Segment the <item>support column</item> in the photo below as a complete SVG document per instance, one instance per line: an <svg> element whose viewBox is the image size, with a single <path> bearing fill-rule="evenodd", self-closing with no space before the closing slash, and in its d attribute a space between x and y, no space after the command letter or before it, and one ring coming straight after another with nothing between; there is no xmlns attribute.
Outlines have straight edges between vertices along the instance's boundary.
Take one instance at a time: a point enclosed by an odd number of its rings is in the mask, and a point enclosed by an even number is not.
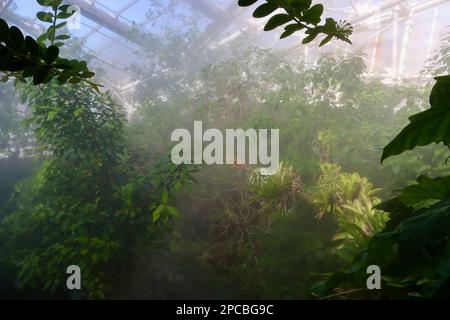
<svg viewBox="0 0 450 320"><path fill-rule="evenodd" d="M413 11L411 10L408 15L403 34L402 45L399 62L399 72L397 80L399 84L401 82L404 74L406 70L406 64L408 49L409 42L412 29L412 21Z"/></svg>
<svg viewBox="0 0 450 320"><path fill-rule="evenodd" d="M394 81L396 81L398 77L398 72L399 52L398 47L399 49L399 14L400 8L398 5L394 7L393 14L393 30L392 57L392 77Z"/></svg>

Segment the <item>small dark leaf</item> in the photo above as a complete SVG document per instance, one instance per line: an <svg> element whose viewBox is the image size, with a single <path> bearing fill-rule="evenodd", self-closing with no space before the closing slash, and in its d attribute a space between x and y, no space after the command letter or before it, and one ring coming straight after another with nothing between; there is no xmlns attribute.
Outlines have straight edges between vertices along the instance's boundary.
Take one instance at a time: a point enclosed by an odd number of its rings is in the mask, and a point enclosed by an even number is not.
<svg viewBox="0 0 450 320"><path fill-rule="evenodd" d="M64 59L58 59L56 63L54 65L55 68L62 69L71 69L71 65L69 61Z"/></svg>
<svg viewBox="0 0 450 320"><path fill-rule="evenodd" d="M57 29L63 28L63 27L67 25L67 22L63 22L58 24L54 27Z"/></svg>
<svg viewBox="0 0 450 320"><path fill-rule="evenodd" d="M7 49L6 48L6 47L0 44L0 58L2 58L10 54L9 50Z"/></svg>
<svg viewBox="0 0 450 320"><path fill-rule="evenodd" d="M300 30L304 29L304 26L303 26L299 24L295 23L296 24L292 24L285 27L285 31L281 36L280 38L282 39L290 36L294 33Z"/></svg>
<svg viewBox="0 0 450 320"><path fill-rule="evenodd" d="M238 3L239 6L244 7L250 6L257 2L259 0L239 0Z"/></svg>
<svg viewBox="0 0 450 320"><path fill-rule="evenodd" d="M38 3L42 6L50 6L52 4L52 0L37 0Z"/></svg>
<svg viewBox="0 0 450 320"><path fill-rule="evenodd" d="M25 78L27 78L35 75L41 68L42 67L30 67L28 68L27 68L23 71L22 76Z"/></svg>
<svg viewBox="0 0 450 320"><path fill-rule="evenodd" d="M5 57L7 58L2 58L2 60L0 60L0 70L6 70L12 72L16 72L21 71L28 67L29 66L29 62L25 59L13 57Z"/></svg>
<svg viewBox="0 0 450 320"><path fill-rule="evenodd" d="M102 87L102 86L96 83L86 80L84 81L91 86L96 92L100 94L100 92L99 88Z"/></svg>
<svg viewBox="0 0 450 320"><path fill-rule="evenodd" d="M34 85L38 85L44 82L47 78L49 74L48 70L45 68L40 68L35 74L33 78L33 83Z"/></svg>
<svg viewBox="0 0 450 320"><path fill-rule="evenodd" d="M316 24L320 23L324 8L322 4L316 4L304 13L301 20L311 24L318 25Z"/></svg>
<svg viewBox="0 0 450 320"><path fill-rule="evenodd" d="M59 7L59 10L62 12L68 12L68 10L73 6L71 5L63 5Z"/></svg>
<svg viewBox="0 0 450 320"><path fill-rule="evenodd" d="M71 38L69 35L58 35L60 36L56 36L55 39L56 40L67 40Z"/></svg>
<svg viewBox="0 0 450 320"><path fill-rule="evenodd" d="M53 39L55 37L56 29L54 26L50 26L47 31L47 35L48 39Z"/></svg>
<svg viewBox="0 0 450 320"><path fill-rule="evenodd" d="M60 84L62 84L66 83L71 76L70 72L65 72L61 73L58 77L58 79L57 79Z"/></svg>
<svg viewBox="0 0 450 320"><path fill-rule="evenodd" d="M70 79L69 82L69 83L73 84L77 84L80 83L82 79L78 77L74 77Z"/></svg>
<svg viewBox="0 0 450 320"><path fill-rule="evenodd" d="M69 12L61 12L57 14L57 18L60 19L67 19L71 17L75 12L67 13Z"/></svg>
<svg viewBox="0 0 450 320"><path fill-rule="evenodd" d="M9 36L9 27L7 23L2 19L0 19L0 41L5 41Z"/></svg>
<svg viewBox="0 0 450 320"><path fill-rule="evenodd" d="M309 8L310 8L312 1L310 0L295 0L291 2L291 7L300 12L305 10Z"/></svg>
<svg viewBox="0 0 450 320"><path fill-rule="evenodd" d="M329 35L323 39L320 44L319 47L321 47L330 41L333 37L333 35Z"/></svg>
<svg viewBox="0 0 450 320"><path fill-rule="evenodd" d="M265 17L269 15L275 11L279 8L279 5L275 3L265 3L257 8L254 12L253 15L253 17L257 18L261 18Z"/></svg>
<svg viewBox="0 0 450 320"><path fill-rule="evenodd" d="M50 23L53 22L53 14L49 12L45 12L41 11L36 14L37 18L41 21Z"/></svg>
<svg viewBox="0 0 450 320"><path fill-rule="evenodd" d="M38 43L42 43L48 39L47 34L42 34L44 35L39 36L36 40Z"/></svg>
<svg viewBox="0 0 450 320"><path fill-rule="evenodd" d="M33 57L37 59L39 59L39 46L35 40L32 37L28 36L25 39L26 46L28 51L31 55Z"/></svg>
<svg viewBox="0 0 450 320"><path fill-rule="evenodd" d="M53 10L57 10L60 5L62 4L63 0L50 0L51 5L53 9Z"/></svg>
<svg viewBox="0 0 450 320"><path fill-rule="evenodd" d="M10 33L11 47L15 49L16 50L20 50L24 45L24 37L21 31L21 30L14 26L13 25L10 29Z"/></svg>
<svg viewBox="0 0 450 320"><path fill-rule="evenodd" d="M272 17L269 20L265 27L264 26L264 31L270 31L294 19L288 14L277 14Z"/></svg>
<svg viewBox="0 0 450 320"><path fill-rule="evenodd" d="M93 72L88 71L90 72L84 72L82 75L83 78L91 78L95 76L95 73Z"/></svg>
<svg viewBox="0 0 450 320"><path fill-rule="evenodd" d="M302 43L305 44L306 44L313 41L317 36L318 34L317 32L313 32L308 35L308 36L303 39Z"/></svg>
<svg viewBox="0 0 450 320"><path fill-rule="evenodd" d="M56 60L59 55L59 51L58 47L54 46L50 46L47 50L45 57L45 62L46 60L47 64L50 64Z"/></svg>
<svg viewBox="0 0 450 320"><path fill-rule="evenodd" d="M54 77L50 72L47 77L46 77L42 83L45 84L45 83L49 83Z"/></svg>

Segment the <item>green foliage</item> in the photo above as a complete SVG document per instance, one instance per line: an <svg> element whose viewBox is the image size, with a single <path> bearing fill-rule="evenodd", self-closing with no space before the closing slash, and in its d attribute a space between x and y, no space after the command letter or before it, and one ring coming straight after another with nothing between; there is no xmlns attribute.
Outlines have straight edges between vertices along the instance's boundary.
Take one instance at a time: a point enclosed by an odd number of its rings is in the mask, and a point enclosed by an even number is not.
<svg viewBox="0 0 450 320"><path fill-rule="evenodd" d="M108 96L97 94L87 85L62 86L52 82L40 89L29 85L24 90L34 113L28 122L32 125L43 155L48 159L35 177L18 188L14 199L15 209L4 220L0 226L2 261L16 269L20 288L40 293L45 297L66 297L65 280L61 275L69 265L78 264L83 271L83 289L78 298L103 298L110 292L115 281L121 277L122 262L131 257L161 229L176 213L172 203L174 195L184 185L190 183L192 170L183 166L176 167L167 160L160 161L145 173L133 168L133 160L129 158L122 140L123 120L116 106ZM157 209L159 217L155 219Z"/></svg>
<svg viewBox="0 0 450 320"><path fill-rule="evenodd" d="M282 299L308 299L310 286L314 283L316 277L314 274L326 271L331 268L337 268L341 265L339 260L328 253L331 248L330 240L334 227L332 221L322 221L319 225L314 217L314 211L306 202L298 201L298 214L286 214L277 216L273 223L271 233L255 230L256 246L247 248L247 254L245 259L233 269L234 274L238 274L245 298Z"/></svg>
<svg viewBox="0 0 450 320"><path fill-rule="evenodd" d="M20 124L20 120L22 117L18 110L16 110L15 106L18 102L12 86L8 85L2 85L0 88L0 154L8 154L13 152L12 150L14 147L14 142L12 137L14 134L19 137L21 136Z"/></svg>
<svg viewBox="0 0 450 320"><path fill-rule="evenodd" d="M249 190L252 194L253 199L261 205L261 209L270 212L283 212L287 213L290 210L295 199L302 190L303 186L300 177L292 166L281 162L279 170L276 174L268 176L262 176L259 168L251 172L248 179Z"/></svg>
<svg viewBox="0 0 450 320"><path fill-rule="evenodd" d="M382 161L391 156L397 155L407 150L411 150L418 146L424 146L433 143L442 143L445 145L450 145L450 109L447 104L450 98L450 76L436 77L437 83L433 88L430 97L430 108L418 114L414 115L409 118L411 123L402 130L384 149L382 157Z"/></svg>
<svg viewBox="0 0 450 320"><path fill-rule="evenodd" d="M377 155L368 149L375 144L381 145L401 123L402 114L409 114L411 109L392 112L399 104L399 96L414 93L416 88L391 88L377 82L366 83L362 78L365 68L363 57L351 55L344 59L323 58L315 68L300 61L291 67L287 62L260 50L238 55L215 50L208 53L215 60L221 54L220 62L204 68L201 73L194 72L193 61L202 65L208 60L180 51L180 42L160 56L169 71L152 77L143 77L138 94L140 107L130 124L126 123L112 100L107 95L97 95L74 75L73 86L58 86L55 82L66 70L58 67L60 42L69 37L58 33L65 25L56 21L69 17L60 2L41 1L41 5L50 5L51 12L38 12L38 19L51 24L46 33L34 42L24 39L27 58L33 58L31 51L40 55L37 62L56 72L52 80L43 72L31 76L48 83L38 88L26 87L24 96L30 104L32 116L28 123L37 137L44 165L30 180L18 185L6 218L0 226L0 275L8 274L9 285L16 279L26 297L66 297L63 274L67 265L76 264L82 267L84 289L77 298L98 298L115 296L125 278L138 276L130 268L130 262L139 261L140 271L145 270L156 291L162 291L158 279L195 287L189 269L206 260L217 269L235 273L252 296L277 298L304 297L311 279L309 273L326 271L341 261L326 254L337 221L316 223L313 210L303 196L303 178L310 183L317 180L317 162L334 161L352 169L358 166L373 176L380 176L379 171L367 165ZM248 168L211 169L196 186L196 190L175 202L175 196L182 186L192 182L193 168L173 166L168 159L154 161L157 153L163 153L171 130L188 125L200 117L215 127L243 126L270 127L275 125L283 128L282 144L287 158L279 174L270 178L254 175L249 188L245 180ZM300 1L284 2L295 12L295 19L288 13L271 17L266 30L286 24L285 37L301 30L307 30L307 42L319 34L325 34L324 43L334 37L347 42L351 30L348 25L328 19L320 26L323 6ZM370 202L360 197L351 204L338 207L349 216L368 216ZM164 232L178 213L177 208L184 208L185 214L175 233ZM275 13L268 1L255 15L262 17ZM405 163L399 163L397 180L403 181L407 175ZM161 253L169 258L161 266L155 256ZM204 263L197 273L207 283ZM214 228L209 230L207 220L214 218ZM416 159L417 167L421 168L426 160ZM8 71L11 76L20 76L22 71ZM152 73L160 66L148 64ZM214 231L203 237L198 231ZM173 67L183 59L183 68ZM123 130L127 130L127 140L123 141ZM175 273L176 269L185 269L182 275ZM376 108L380 103L387 107L382 110ZM387 128L380 132L380 122Z"/></svg>
<svg viewBox="0 0 450 320"><path fill-rule="evenodd" d="M318 168L317 163L330 162L338 164L348 171L361 173L377 186L383 188L380 197L391 194L388 190L400 187L419 174L433 174L435 169L444 163L448 152L443 148L426 148L414 155L410 154L401 159L388 159L383 167L379 166L380 145L384 145L404 125L406 117L421 110L422 90L409 85L393 86L386 85L374 80L364 80L365 65L362 56L355 54L342 58L325 58L319 59L317 66L307 66L300 62L290 62L262 53L241 62L250 66L254 70L249 70L245 79L236 76L237 72L230 75L233 82L224 87L216 95L211 93L216 86L214 78L209 79L211 100L216 98L222 92L229 92L229 100L238 102L233 110L244 109L243 113L249 118L247 127L264 128L272 127L281 128L280 151L287 161L296 166L302 173L305 184L315 183ZM240 85L241 90L245 89L246 94L242 94L232 88L232 83ZM223 79L231 72L217 68L216 72L221 72ZM263 110L265 111L252 113L252 110ZM263 75L262 81L254 81ZM229 111L224 107L220 106L220 110ZM245 102L252 99L252 105ZM275 70L270 72L264 71L268 69ZM258 58L261 62L255 63Z"/></svg>
<svg viewBox="0 0 450 320"><path fill-rule="evenodd" d="M341 273L336 273L325 282L324 287L319 287L322 295L330 293L333 289L364 288L366 267L373 264L379 265L382 271L383 297L398 298L412 297L421 298L442 298L449 294L448 269L449 254L448 233L450 226L450 211L448 195L436 201L436 195L429 197L426 190L419 202L433 200L433 204L419 209L415 209L405 203L415 204L417 200L412 201L407 197L408 187L404 195L402 191L399 197L382 204L380 208L390 213L390 220L383 231L374 236L363 251L357 255L353 264L348 270ZM345 274L344 281L338 280L340 274ZM437 180L435 184L440 185L441 180ZM434 183L426 181L430 185Z"/></svg>
<svg viewBox="0 0 450 320"><path fill-rule="evenodd" d="M402 297L406 295L418 297L444 297L449 294L450 283L449 278L449 245L448 240L450 225L448 202L448 189L446 177L434 179L419 177L417 185L411 186L402 191L399 197L380 205L379 209L389 212L391 220L386 224L386 228L373 237L361 237L361 245L356 253L354 263L347 271L334 273L324 282L315 287L314 293L322 297L334 292L331 297L344 296L349 292L344 290L350 288L352 292L357 291L359 296L365 296L366 267L372 264L380 265L382 271L384 284L389 289L384 288L383 293L385 297ZM431 108L411 117L410 124L383 150L382 161L389 157L417 147L437 143L449 146L448 127L450 115L448 114L449 88L449 76L435 78L437 82L432 91L430 99ZM364 200L370 204L363 209L360 203L353 203L354 207L346 205L338 206L338 197L335 191L337 170L329 170L333 173L327 179L323 178L321 188L314 188L313 201L322 204L322 212L330 211L334 213L342 209L355 213L365 212L369 215L373 213L371 201ZM437 64L438 70L448 70L448 41L442 48ZM276 10L276 1L269 2L256 10L255 17L267 16ZM285 23L289 17L277 14L265 29L271 29ZM360 228L349 232L355 239L364 234ZM319 146L318 151L327 158L332 150L326 149L323 153ZM247 6L252 5L258 1L240 1L241 5ZM357 225L352 222L345 224L341 222L342 226L352 229ZM378 230L384 226L384 219L380 219L376 225ZM307 42L315 38L314 32L303 40ZM288 35L296 29L286 30ZM329 41L328 36L323 42Z"/></svg>
<svg viewBox="0 0 450 320"><path fill-rule="evenodd" d="M372 199L379 189L374 189L373 185L365 178L356 173L351 174L341 171L341 169L338 165L325 163L320 165L320 168L322 173L318 180L317 185L310 187L308 191L309 191L312 203L318 205L320 209L317 217L320 218L326 213L330 213L334 215L339 214L339 210L342 206L353 202L358 199L371 197Z"/></svg>
<svg viewBox="0 0 450 320"><path fill-rule="evenodd" d="M430 178L426 176L419 176L417 179L417 184L413 184L403 189L399 197L399 198L403 204L416 208L419 208L431 204L430 201L435 201L443 198L450 193L450 177L448 176L441 177L435 178Z"/></svg>
<svg viewBox="0 0 450 320"><path fill-rule="evenodd" d="M178 83L188 83L189 91L170 89L167 100L150 98L143 103L134 117L130 139L147 158L148 146L155 150L164 150L166 139L175 128L191 126L193 120L204 120L205 126L217 128L280 128L280 152L283 156L283 169L289 169L296 175L286 174L275 177L262 177L255 171L240 167L220 168L216 167L202 168L198 175L194 193L185 194L178 200L185 213L178 231L182 234L181 240L197 246L197 255L193 254L191 264L203 258L217 274L226 278L231 283L241 283L243 297L260 298L278 298L307 297L304 292L313 279L309 272L327 272L349 261L366 246L372 236L382 229L388 215L381 210L372 209L393 188L397 188L420 174L431 174L433 168L444 162L447 156L446 149L428 149L401 159L388 159L383 167L379 166L380 151L375 147L385 144L405 123L406 117L422 109L422 88L410 85L389 86L378 81L364 79L366 69L363 56L354 53L342 58L321 57L316 66L308 65L299 59L292 62L265 51L240 49L238 44L233 43L231 52L221 52L216 63L210 65L197 74L189 73L179 76ZM317 183L321 174L318 163L335 163L342 167L346 178L338 194L354 201L341 201L335 215L325 214L319 222L313 218L321 209L311 208L304 191L296 192ZM142 87L143 92L156 90L154 82L148 82ZM367 191L377 190L368 181L385 190L367 195ZM167 252L168 257L177 253ZM322 227L331 229L325 232ZM359 195L355 200L353 194Z"/></svg>
<svg viewBox="0 0 450 320"><path fill-rule="evenodd" d="M322 20L322 16L324 9L323 4L318 4L312 5L312 0L267 0L255 10L253 14L254 18L264 18L281 9L285 12L275 14L269 19L264 28L264 31L270 31L279 27L285 25L281 38L286 38L301 30L305 31L306 36L302 42L306 44L316 39L319 34L327 35L321 42L319 46L323 46L334 38L352 44L349 38L353 31L351 25L345 21L336 22L333 18L327 18L323 25L319 25ZM245 7L250 6L259 1L253 1L239 0L238 5Z"/></svg>
<svg viewBox="0 0 450 320"><path fill-rule="evenodd" d="M397 197L379 205L378 208L390 213L390 219L383 230L374 236L360 253L356 255L352 265L345 271L333 274L324 282L315 288L315 293L321 296L347 288L363 288L366 268L373 264L380 266L384 285L383 295L387 297L444 298L450 293L450 249L450 201L449 176L430 178L426 176L420 176L415 184L407 187L401 191ZM435 143L444 143L448 148L449 142L449 130L450 116L448 112L450 75L435 78L437 82L431 91L430 100L431 108L410 117L410 123L383 150L382 161L389 157L400 154L407 150L411 150L418 146L423 146Z"/></svg>
<svg viewBox="0 0 450 320"><path fill-rule="evenodd" d="M49 82L55 78L61 84L67 83L76 84L82 81L87 83L98 91L99 85L89 80L96 75L88 69L86 62L61 58L59 47L64 46L62 41L71 38L67 35L63 34L57 34L58 30L65 26L67 22L58 22L72 16L74 12L68 13L70 5L62 5L62 0L37 0L40 5L51 8L54 12L38 12L37 17L40 21L51 23L51 25L46 32L37 39L27 36L25 37L20 29L14 26L9 26L5 20L0 19L0 70L4 75L1 82L6 82L11 77L15 78L17 82L26 82L26 79L32 78L34 86Z"/></svg>
<svg viewBox="0 0 450 320"><path fill-rule="evenodd" d="M320 209L317 218L322 218L324 214L333 214L339 226L339 231L333 237L333 241L339 242L335 248L335 252L340 256L346 260L351 261L353 256L366 246L373 235L383 229L387 220L387 216L383 211L373 209L374 205L378 204L381 200L374 195L380 190L375 189L371 183L365 178L356 173L350 174L345 172L341 172L341 168L333 164L323 164L320 166L322 173L316 185L308 188L310 201Z"/></svg>

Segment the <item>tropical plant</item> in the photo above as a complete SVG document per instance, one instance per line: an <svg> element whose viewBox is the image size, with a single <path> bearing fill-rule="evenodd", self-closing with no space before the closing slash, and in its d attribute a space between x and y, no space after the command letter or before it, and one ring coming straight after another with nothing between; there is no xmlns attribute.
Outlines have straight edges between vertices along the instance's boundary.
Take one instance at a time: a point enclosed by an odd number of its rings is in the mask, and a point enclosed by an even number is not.
<svg viewBox="0 0 450 320"><path fill-rule="evenodd" d="M318 180L317 185L313 186L308 189L311 201L319 207L319 212L317 216L320 219L324 214L329 213L335 215L339 214L338 209L342 206L362 198L370 198L375 199L374 195L380 190L374 188L372 184L365 178L356 173L350 174L342 171L338 165L334 164L325 163L320 165L320 168L322 173Z"/></svg>
<svg viewBox="0 0 450 320"><path fill-rule="evenodd" d="M449 176L433 178L422 176L417 179L417 183L400 191L398 196L378 206L378 208L390 213L390 219L383 230L374 236L361 253L357 255L351 267L347 270L335 273L326 280L316 293L323 295L344 288L363 288L366 268L370 265L378 265L381 269L385 296L396 297L435 298L446 297L450 292L450 273L449 269L450 253L450 237ZM431 108L411 117L409 125L403 129L383 151L382 160L419 146L435 143L449 144L450 131L449 127L448 102L450 98L450 76L436 78L437 82L433 88L430 97Z"/></svg>
<svg viewBox="0 0 450 320"><path fill-rule="evenodd" d="M373 235L383 229L387 220L387 216L383 211L373 209L381 200L374 195L380 190L374 188L372 184L365 178L356 173L351 174L341 171L340 167L334 164L322 164L320 166L322 173L316 185L308 188L310 201L319 208L319 212L316 217L320 219L326 214L332 214L335 218L339 226L339 230L333 237L333 241L338 242L334 251L345 260L349 260L365 246Z"/></svg>
<svg viewBox="0 0 450 320"><path fill-rule="evenodd" d="M37 13L37 18L42 21L51 24L45 33L36 39L30 36L25 37L22 31L15 26L9 26L5 20L0 19L0 71L4 74L2 78L2 82L8 81L11 77L16 79L16 82L26 82L26 78L32 78L35 85L49 82L56 77L58 83L63 84L68 82L74 84L84 81L98 91L99 85L89 80L96 75L88 69L86 62L82 61L64 59L59 56L60 52L59 48L63 45L62 41L70 38L70 36L63 34L57 34L58 30L62 28L66 25L66 21L60 21L71 17L75 12L70 10L71 6L62 4L63 0L36 0L42 6L51 8L53 12L48 12L42 11Z"/></svg>
<svg viewBox="0 0 450 320"><path fill-rule="evenodd" d="M260 169L256 169L251 172L248 179L249 190L252 194L252 199L261 205L261 210L273 213L274 212L284 212L286 213L290 210L295 199L303 189L302 183L299 175L296 173L294 168L286 163L280 162L279 169L276 174L267 176L262 175Z"/></svg>
<svg viewBox="0 0 450 320"><path fill-rule="evenodd" d="M327 35L321 42L319 46L322 46L334 38L344 41L351 44L349 37L352 33L353 29L350 24L345 21L336 22L333 18L327 18L325 24L319 26L324 9L323 4L318 4L312 5L312 0L267 0L255 10L253 14L254 18L263 18L272 14L281 9L285 13L277 13L270 18L264 27L264 31L270 31L286 24L289 23L285 28L281 38L285 38L290 36L299 31L304 30L306 35L302 42L304 44L311 42L320 34ZM255 4L259 0L239 0L238 5L246 7Z"/></svg>

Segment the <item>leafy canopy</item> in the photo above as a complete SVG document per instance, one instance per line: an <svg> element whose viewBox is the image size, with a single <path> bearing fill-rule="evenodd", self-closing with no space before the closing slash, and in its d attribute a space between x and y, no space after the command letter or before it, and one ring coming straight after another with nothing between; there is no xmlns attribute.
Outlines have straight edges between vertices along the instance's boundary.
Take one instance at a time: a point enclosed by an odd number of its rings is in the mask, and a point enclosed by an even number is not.
<svg viewBox="0 0 450 320"><path fill-rule="evenodd" d="M71 60L65 59L60 57L60 47L64 45L63 41L69 39L70 35L58 34L59 30L66 26L66 21L59 22L71 17L74 13L70 9L70 5L62 5L63 0L36 0L41 6L50 7L53 12L46 12L42 11L38 12L36 16L40 20L51 24L45 33L36 39L30 36L24 36L23 32L15 26L9 26L5 20L0 19L0 72L4 74L1 81L6 82L12 77L21 82L26 82L26 79L32 78L34 85L47 83L56 78L60 85L68 82L72 84L76 84L84 81L98 91L99 85L89 80L95 76L95 73L89 70L85 61Z"/></svg>
<svg viewBox="0 0 450 320"><path fill-rule="evenodd" d="M306 36L301 43L306 44L316 39L318 35L323 34L327 36L321 41L320 46L324 45L334 38L352 44L349 38L353 31L352 25L345 21L336 22L333 18L326 18L325 23L320 25L324 9L323 4L318 4L312 5L312 0L267 0L255 10L253 14L254 18L264 18L272 15L265 26L264 31L270 31L284 25L284 31L281 36L281 39L286 38L301 30L305 32ZM250 6L258 2L258 0L239 0L238 5L245 7ZM280 9L283 13L277 13Z"/></svg>

